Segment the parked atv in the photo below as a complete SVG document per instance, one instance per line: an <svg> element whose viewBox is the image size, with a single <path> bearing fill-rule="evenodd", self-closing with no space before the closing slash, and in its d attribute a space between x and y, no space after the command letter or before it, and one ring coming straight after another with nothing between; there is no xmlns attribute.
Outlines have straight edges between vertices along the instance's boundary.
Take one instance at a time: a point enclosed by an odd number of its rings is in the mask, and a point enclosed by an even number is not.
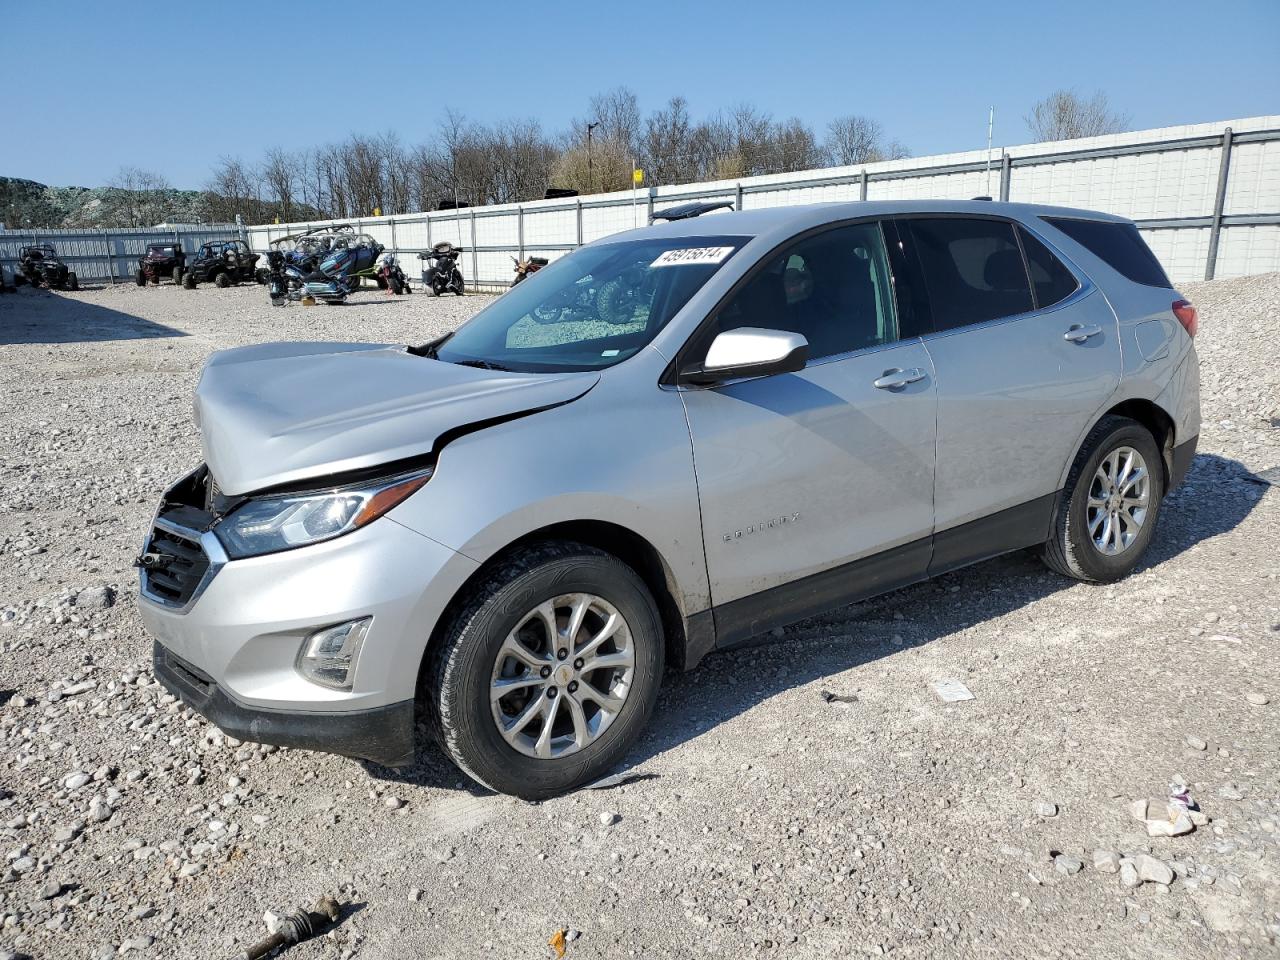
<svg viewBox="0 0 1280 960"><path fill-rule="evenodd" d="M460 255L464 250L446 241L434 245L430 251L419 254L419 258L431 264L424 269L422 277L424 283L431 291L434 296L439 296L450 290L460 296L464 295L464 281L463 276L457 264Z"/></svg>
<svg viewBox="0 0 1280 960"><path fill-rule="evenodd" d="M550 263L548 258L534 256L522 261L515 257L511 257L515 265L515 276L511 285L515 286Z"/></svg>
<svg viewBox="0 0 1280 960"><path fill-rule="evenodd" d="M412 290L406 276L400 267L394 255L386 254L376 276L377 284L380 289L389 290L393 295L411 294Z"/></svg>
<svg viewBox="0 0 1280 960"><path fill-rule="evenodd" d="M79 290L77 274L59 259L53 245L45 243L22 247L19 254L19 273L15 275L15 283L28 283L37 289L43 286L52 290Z"/></svg>
<svg viewBox="0 0 1280 960"><path fill-rule="evenodd" d="M175 284L181 283L186 266L186 255L179 242L160 242L148 244L145 254L139 258L135 276L136 284L141 287L149 282L157 286L162 277L170 277Z"/></svg>
<svg viewBox="0 0 1280 960"><path fill-rule="evenodd" d="M254 281L259 255L252 252L248 244L241 240L211 241L202 245L183 273L182 284L185 289L195 289L199 283L212 281L219 287L225 287L242 282Z"/></svg>

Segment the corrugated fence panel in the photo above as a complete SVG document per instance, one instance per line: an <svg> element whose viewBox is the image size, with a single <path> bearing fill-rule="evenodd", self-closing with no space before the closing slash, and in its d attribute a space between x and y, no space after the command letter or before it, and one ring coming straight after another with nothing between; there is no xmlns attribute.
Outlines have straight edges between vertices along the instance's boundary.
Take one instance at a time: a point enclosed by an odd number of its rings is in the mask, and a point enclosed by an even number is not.
<svg viewBox="0 0 1280 960"><path fill-rule="evenodd" d="M1226 214L1280 213L1280 139L1263 142L1248 142L1235 145L1232 150L1225 210Z"/></svg>
<svg viewBox="0 0 1280 960"><path fill-rule="evenodd" d="M1280 259L1280 225L1259 225L1255 226L1233 226L1224 228L1220 242L1216 275L1220 277L1247 276L1276 270Z"/></svg>
<svg viewBox="0 0 1280 960"><path fill-rule="evenodd" d="M1143 237L1164 266L1171 280L1176 283L1203 279L1205 261L1208 249L1210 230L1206 228L1189 229L1167 229L1142 231Z"/></svg>
<svg viewBox="0 0 1280 960"><path fill-rule="evenodd" d="M174 228L91 230L0 231L0 264L10 279L16 269L21 248L36 243L50 243L82 283L106 283L132 280L139 258L150 243L179 241L188 254L194 253L204 242L237 238L236 228L231 225L210 225L206 226L181 226Z"/></svg>
<svg viewBox="0 0 1280 960"><path fill-rule="evenodd" d="M395 218L394 248L411 253L443 240L483 249L465 254L460 263L470 285L501 286L511 281L511 257L520 251L557 258L567 248L646 224L649 212L694 199L740 201L743 209L860 199L865 174L868 200L998 197L1006 185L1009 200L1097 210L1134 218L1175 281L1200 279L1215 268L1210 262L1215 218L1222 213L1216 260L1224 276L1280 269L1280 115L1192 125L1014 147L989 154L984 150L723 181L649 189L629 192L580 197L576 202L536 201L521 205L400 215ZM1223 209L1215 208L1225 128L1235 136ZM306 228L296 224L249 228L254 249L265 249L268 238ZM389 217L358 223L392 250Z"/></svg>

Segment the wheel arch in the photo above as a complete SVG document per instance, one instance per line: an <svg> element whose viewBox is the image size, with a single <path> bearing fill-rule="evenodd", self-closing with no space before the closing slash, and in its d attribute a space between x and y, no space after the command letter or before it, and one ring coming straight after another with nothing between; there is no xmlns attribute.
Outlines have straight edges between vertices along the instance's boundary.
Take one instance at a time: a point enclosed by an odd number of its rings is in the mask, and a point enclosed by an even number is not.
<svg viewBox="0 0 1280 960"><path fill-rule="evenodd" d="M1091 421L1074 446L1072 456L1065 465L1059 487L1065 484L1067 476L1080 453L1081 445L1097 424L1106 416L1121 416L1138 422L1150 432L1160 450L1164 475L1164 485L1167 490L1174 471L1173 452L1176 441L1176 427L1172 415L1152 399L1133 397L1113 404L1102 411Z"/></svg>
<svg viewBox="0 0 1280 960"><path fill-rule="evenodd" d="M457 611L463 606L472 590L499 564L516 552L536 544L554 541L578 543L607 553L625 563L642 579L657 603L662 623L667 664L683 669L691 669L710 646L710 640L700 642L710 623L695 615L692 619L683 608L677 580L670 566L657 548L644 537L622 525L607 521L594 519L555 522L527 532L498 549L476 568L454 592L432 627L419 667L419 687L428 667L431 651L437 648Z"/></svg>

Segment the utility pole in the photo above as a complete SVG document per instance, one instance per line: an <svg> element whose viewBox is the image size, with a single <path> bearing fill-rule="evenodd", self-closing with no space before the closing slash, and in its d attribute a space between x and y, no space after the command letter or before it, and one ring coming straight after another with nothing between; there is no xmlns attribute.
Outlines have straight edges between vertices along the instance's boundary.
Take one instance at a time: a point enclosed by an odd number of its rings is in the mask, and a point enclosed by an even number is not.
<svg viewBox="0 0 1280 960"><path fill-rule="evenodd" d="M595 190L593 168L592 143L592 133L594 129L600 125L599 121L588 123L586 128L588 157L589 192L594 193Z"/></svg>
<svg viewBox="0 0 1280 960"><path fill-rule="evenodd" d="M986 180L986 184L984 192L986 196L991 197L990 181L991 167L991 158L994 120L994 106L990 106L987 136Z"/></svg>

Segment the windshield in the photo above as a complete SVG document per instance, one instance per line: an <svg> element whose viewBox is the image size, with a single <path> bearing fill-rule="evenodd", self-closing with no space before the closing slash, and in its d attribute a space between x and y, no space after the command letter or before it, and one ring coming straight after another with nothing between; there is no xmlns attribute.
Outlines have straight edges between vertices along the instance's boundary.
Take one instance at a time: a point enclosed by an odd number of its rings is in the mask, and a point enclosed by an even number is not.
<svg viewBox="0 0 1280 960"><path fill-rule="evenodd" d="M585 247L543 268L483 310L439 346L434 356L448 362L527 372L593 371L619 363L642 349L748 238L719 236L701 237L652 238Z"/></svg>

